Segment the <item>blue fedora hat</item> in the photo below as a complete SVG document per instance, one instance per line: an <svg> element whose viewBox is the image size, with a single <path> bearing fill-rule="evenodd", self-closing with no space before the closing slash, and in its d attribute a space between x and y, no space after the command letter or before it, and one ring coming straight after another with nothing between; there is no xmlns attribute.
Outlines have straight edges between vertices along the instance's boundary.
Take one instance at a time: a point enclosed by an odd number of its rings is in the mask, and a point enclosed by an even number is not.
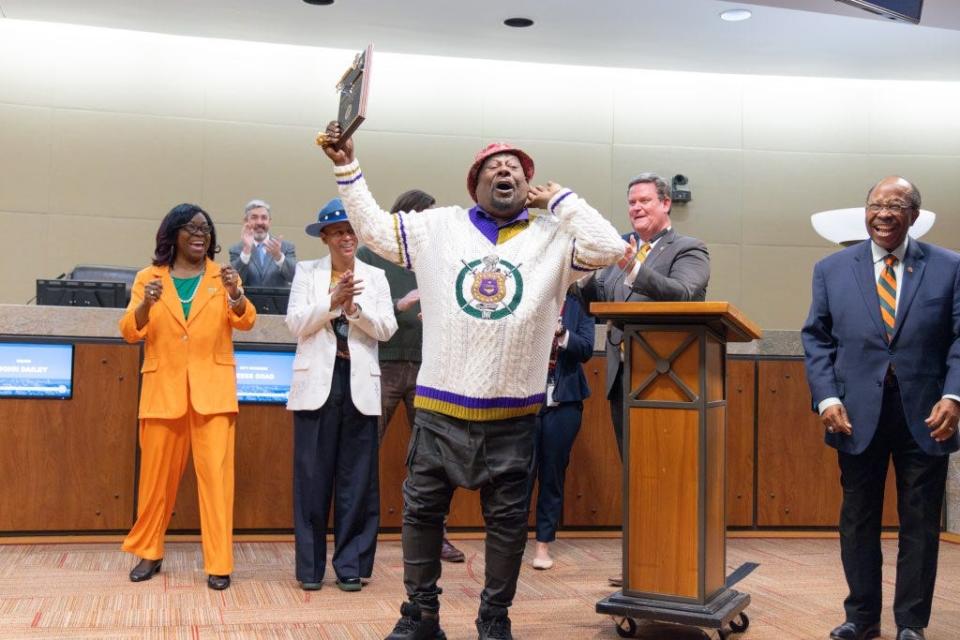
<svg viewBox="0 0 960 640"><path fill-rule="evenodd" d="M328 225L340 222L348 222L347 214L340 198L334 198L327 203L318 213L316 222L307 225L305 231L309 236L319 237L322 229Z"/></svg>

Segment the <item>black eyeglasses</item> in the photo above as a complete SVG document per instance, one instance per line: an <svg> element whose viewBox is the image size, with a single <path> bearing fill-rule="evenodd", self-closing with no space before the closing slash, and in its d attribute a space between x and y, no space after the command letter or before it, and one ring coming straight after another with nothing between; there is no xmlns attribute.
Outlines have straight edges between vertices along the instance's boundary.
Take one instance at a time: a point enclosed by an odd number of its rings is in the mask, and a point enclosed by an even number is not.
<svg viewBox="0 0 960 640"><path fill-rule="evenodd" d="M870 203L866 205L867 210L872 213L879 213L884 210L890 211L891 213L898 214L913 209L912 205L906 205L895 203L886 204L878 203Z"/></svg>
<svg viewBox="0 0 960 640"><path fill-rule="evenodd" d="M188 233L189 235L206 236L212 234L212 227L208 225L196 225L192 223L187 223L180 228Z"/></svg>

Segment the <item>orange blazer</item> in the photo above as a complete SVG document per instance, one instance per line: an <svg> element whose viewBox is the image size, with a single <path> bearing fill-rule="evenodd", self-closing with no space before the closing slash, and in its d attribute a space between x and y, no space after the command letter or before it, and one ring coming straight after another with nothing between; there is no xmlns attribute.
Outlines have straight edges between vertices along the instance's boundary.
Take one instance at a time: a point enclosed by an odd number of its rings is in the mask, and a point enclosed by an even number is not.
<svg viewBox="0 0 960 640"><path fill-rule="evenodd" d="M229 308L228 296L220 278L221 266L209 259L190 310L190 317L186 321L168 267L149 266L138 273L134 282L130 302L119 323L120 332L128 343L145 342L139 409L139 418L177 418L186 414L188 399L196 413L204 415L238 412L232 329L249 330L254 324L257 315L254 305L248 301L243 316L238 315ZM145 283L158 278L163 281L163 294L150 310L149 321L141 330L137 330L134 311L143 299Z"/></svg>

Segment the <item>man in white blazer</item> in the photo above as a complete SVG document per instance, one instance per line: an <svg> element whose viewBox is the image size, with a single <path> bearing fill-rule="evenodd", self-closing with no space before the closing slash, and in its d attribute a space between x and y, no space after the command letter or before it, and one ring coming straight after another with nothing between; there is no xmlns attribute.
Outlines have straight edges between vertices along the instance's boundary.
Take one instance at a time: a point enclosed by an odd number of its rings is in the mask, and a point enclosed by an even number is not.
<svg viewBox="0 0 960 640"><path fill-rule="evenodd" d="M377 342L388 340L397 328L389 287L383 271L355 259L357 240L340 199L334 199L319 212L317 222L306 226L306 234L320 238L329 247L329 257L297 263L285 322L298 341L287 409L294 411L294 497L296 576L304 590L316 590L322 586L326 562L326 533L331 497L334 501L334 553L332 559L339 589L356 592L372 573L379 522L378 453L378 419L381 409L381 389Z"/></svg>

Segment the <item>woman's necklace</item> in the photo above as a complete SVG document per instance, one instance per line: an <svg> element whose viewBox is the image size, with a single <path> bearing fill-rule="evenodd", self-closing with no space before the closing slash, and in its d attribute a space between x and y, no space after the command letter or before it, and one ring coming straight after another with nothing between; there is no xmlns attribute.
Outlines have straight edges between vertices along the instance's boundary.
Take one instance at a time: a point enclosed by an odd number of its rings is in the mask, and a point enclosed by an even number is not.
<svg viewBox="0 0 960 640"><path fill-rule="evenodd" d="M200 282L205 271L205 266L201 268L200 272L196 277L195 275L196 281L195 286L191 295L186 299L180 297L179 290L177 293L179 301L183 304L191 304L199 289Z"/></svg>

